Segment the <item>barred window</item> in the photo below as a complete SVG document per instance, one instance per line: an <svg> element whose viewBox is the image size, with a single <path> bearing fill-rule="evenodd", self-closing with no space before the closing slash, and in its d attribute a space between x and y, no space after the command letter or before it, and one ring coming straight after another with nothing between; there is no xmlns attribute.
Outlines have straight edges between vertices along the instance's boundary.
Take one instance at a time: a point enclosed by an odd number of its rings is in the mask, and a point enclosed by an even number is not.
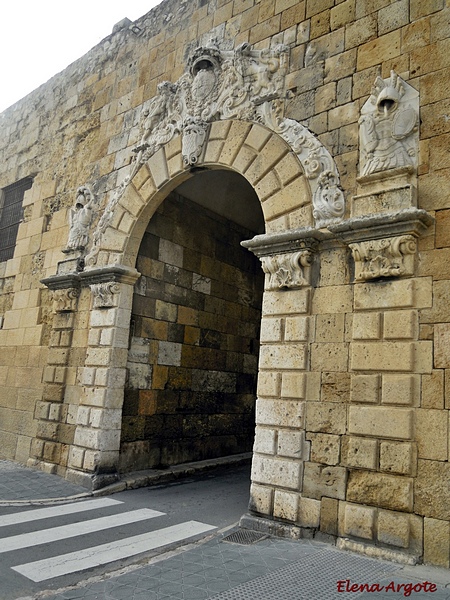
<svg viewBox="0 0 450 600"><path fill-rule="evenodd" d="M32 178L25 178L5 188L1 192L0 225L0 262L5 261L13 257L17 234L19 225L23 217L23 208L22 204L25 191L32 187Z"/></svg>

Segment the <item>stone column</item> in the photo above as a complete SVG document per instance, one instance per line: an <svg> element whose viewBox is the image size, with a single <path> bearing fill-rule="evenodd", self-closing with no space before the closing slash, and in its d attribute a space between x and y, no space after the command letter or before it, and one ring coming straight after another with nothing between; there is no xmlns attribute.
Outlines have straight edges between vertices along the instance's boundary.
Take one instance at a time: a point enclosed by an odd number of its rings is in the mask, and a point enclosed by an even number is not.
<svg viewBox="0 0 450 600"><path fill-rule="evenodd" d="M119 456L123 401L133 290L133 286L139 275L135 269L119 266L115 266L89 270L79 274L82 284L89 287L92 293L92 309L90 313L88 344L84 366L79 368L79 380L81 384L81 390L73 445L70 447L67 478L88 488L95 489L102 487L117 478L117 466Z"/></svg>

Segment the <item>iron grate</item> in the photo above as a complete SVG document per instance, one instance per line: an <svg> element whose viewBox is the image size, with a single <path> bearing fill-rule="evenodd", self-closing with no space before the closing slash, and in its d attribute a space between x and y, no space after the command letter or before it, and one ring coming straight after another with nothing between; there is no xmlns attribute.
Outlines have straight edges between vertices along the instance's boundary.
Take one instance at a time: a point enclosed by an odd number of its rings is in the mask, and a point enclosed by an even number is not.
<svg viewBox="0 0 450 600"><path fill-rule="evenodd" d="M260 533L255 531L244 529L239 529L222 538L222 541L225 542L238 544L245 545L249 545L254 544L268 537L267 534Z"/></svg>

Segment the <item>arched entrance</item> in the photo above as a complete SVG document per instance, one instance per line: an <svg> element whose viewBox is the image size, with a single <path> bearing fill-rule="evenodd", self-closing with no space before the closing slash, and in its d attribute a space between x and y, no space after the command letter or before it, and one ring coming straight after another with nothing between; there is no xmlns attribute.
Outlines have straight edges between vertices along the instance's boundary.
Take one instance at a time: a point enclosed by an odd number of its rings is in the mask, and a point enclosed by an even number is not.
<svg viewBox="0 0 450 600"><path fill-rule="evenodd" d="M80 369L80 386L76 429L68 457L67 477L89 487L102 487L118 471L122 430L122 412L127 375L128 350L134 289L140 273L135 267L146 229L159 207L176 188L198 176L199 168L207 172L230 171L245 179L259 199L265 225L266 235L256 237L258 247L251 249L261 258L266 275L265 310L270 314L279 309L276 287L290 289L309 285L304 277L315 236L319 235L314 227L324 217L319 206L332 206L336 196L336 177L326 169L328 156L322 146L305 151L304 164L289 142L265 126L256 123L230 120L211 123L202 147L202 156L195 167L186 164L183 158L181 136L175 136L140 166L108 202L93 237L93 248L87 257L85 270L76 276L82 288L89 286L93 295L92 309L89 315L89 339L85 363ZM274 370L277 362L267 356L273 348L265 348L263 369ZM312 156L319 156L317 170ZM306 166L311 171L305 176ZM294 344L289 352L297 350ZM289 123L291 134L294 126ZM304 303L298 309L305 310Z"/></svg>
<svg viewBox="0 0 450 600"><path fill-rule="evenodd" d="M251 451L254 439L256 386L264 273L257 258L240 245L242 241L264 232L264 221L259 200L252 187L242 176L231 170L198 171L168 195L150 220L139 248L136 265L140 275L134 289L123 411L119 468L121 472L213 458Z"/></svg>

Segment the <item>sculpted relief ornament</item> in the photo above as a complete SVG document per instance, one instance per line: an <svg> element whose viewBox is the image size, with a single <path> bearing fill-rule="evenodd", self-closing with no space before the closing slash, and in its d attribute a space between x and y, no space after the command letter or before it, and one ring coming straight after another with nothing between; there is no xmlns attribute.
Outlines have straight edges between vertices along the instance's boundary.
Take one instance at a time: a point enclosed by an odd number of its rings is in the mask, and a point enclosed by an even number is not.
<svg viewBox="0 0 450 600"><path fill-rule="evenodd" d="M397 236L399 237L372 240L349 244L355 263L355 281L366 281L379 278L394 277L412 275L414 271L414 258L416 251L416 238L412 235Z"/></svg>
<svg viewBox="0 0 450 600"><path fill-rule="evenodd" d="M418 125L419 121L418 102L418 92L392 71L390 78L384 80L378 77L372 90L372 94L361 110L360 127L360 169L362 177L401 168L412 171L417 167L418 145Z"/></svg>
<svg viewBox="0 0 450 600"><path fill-rule="evenodd" d="M92 219L93 206L94 202L94 196L91 190L86 186L82 186L77 189L77 194L75 202L69 213L69 234L66 248L62 250L64 253L83 252L87 247L89 240L89 231Z"/></svg>
<svg viewBox="0 0 450 600"><path fill-rule="evenodd" d="M310 284L310 272L312 261L312 254L310 250L302 250L292 253L278 254L260 257L263 270L267 276L265 289L271 291L285 288L290 289L300 288Z"/></svg>
<svg viewBox="0 0 450 600"><path fill-rule="evenodd" d="M280 45L272 49L256 50L248 43L243 43L234 50L222 50L212 42L193 51L188 61L187 70L176 83L164 81L158 85L157 95L144 105L141 121L141 139L134 150L135 159L130 175L124 180L109 201L93 235L93 247L86 259L86 264L93 267L96 263L101 237L112 218L115 207L129 182L138 170L140 166L176 135L180 135L182 139L182 154L185 167L194 167L200 163L210 124L215 121L233 119L262 124L281 136L291 147L303 166L313 194L313 212L317 228L321 228L340 221L344 214L344 196L339 187L339 175L333 159L327 150L308 129L296 121L283 117L283 101L286 96L285 81L288 65L289 47Z"/></svg>

